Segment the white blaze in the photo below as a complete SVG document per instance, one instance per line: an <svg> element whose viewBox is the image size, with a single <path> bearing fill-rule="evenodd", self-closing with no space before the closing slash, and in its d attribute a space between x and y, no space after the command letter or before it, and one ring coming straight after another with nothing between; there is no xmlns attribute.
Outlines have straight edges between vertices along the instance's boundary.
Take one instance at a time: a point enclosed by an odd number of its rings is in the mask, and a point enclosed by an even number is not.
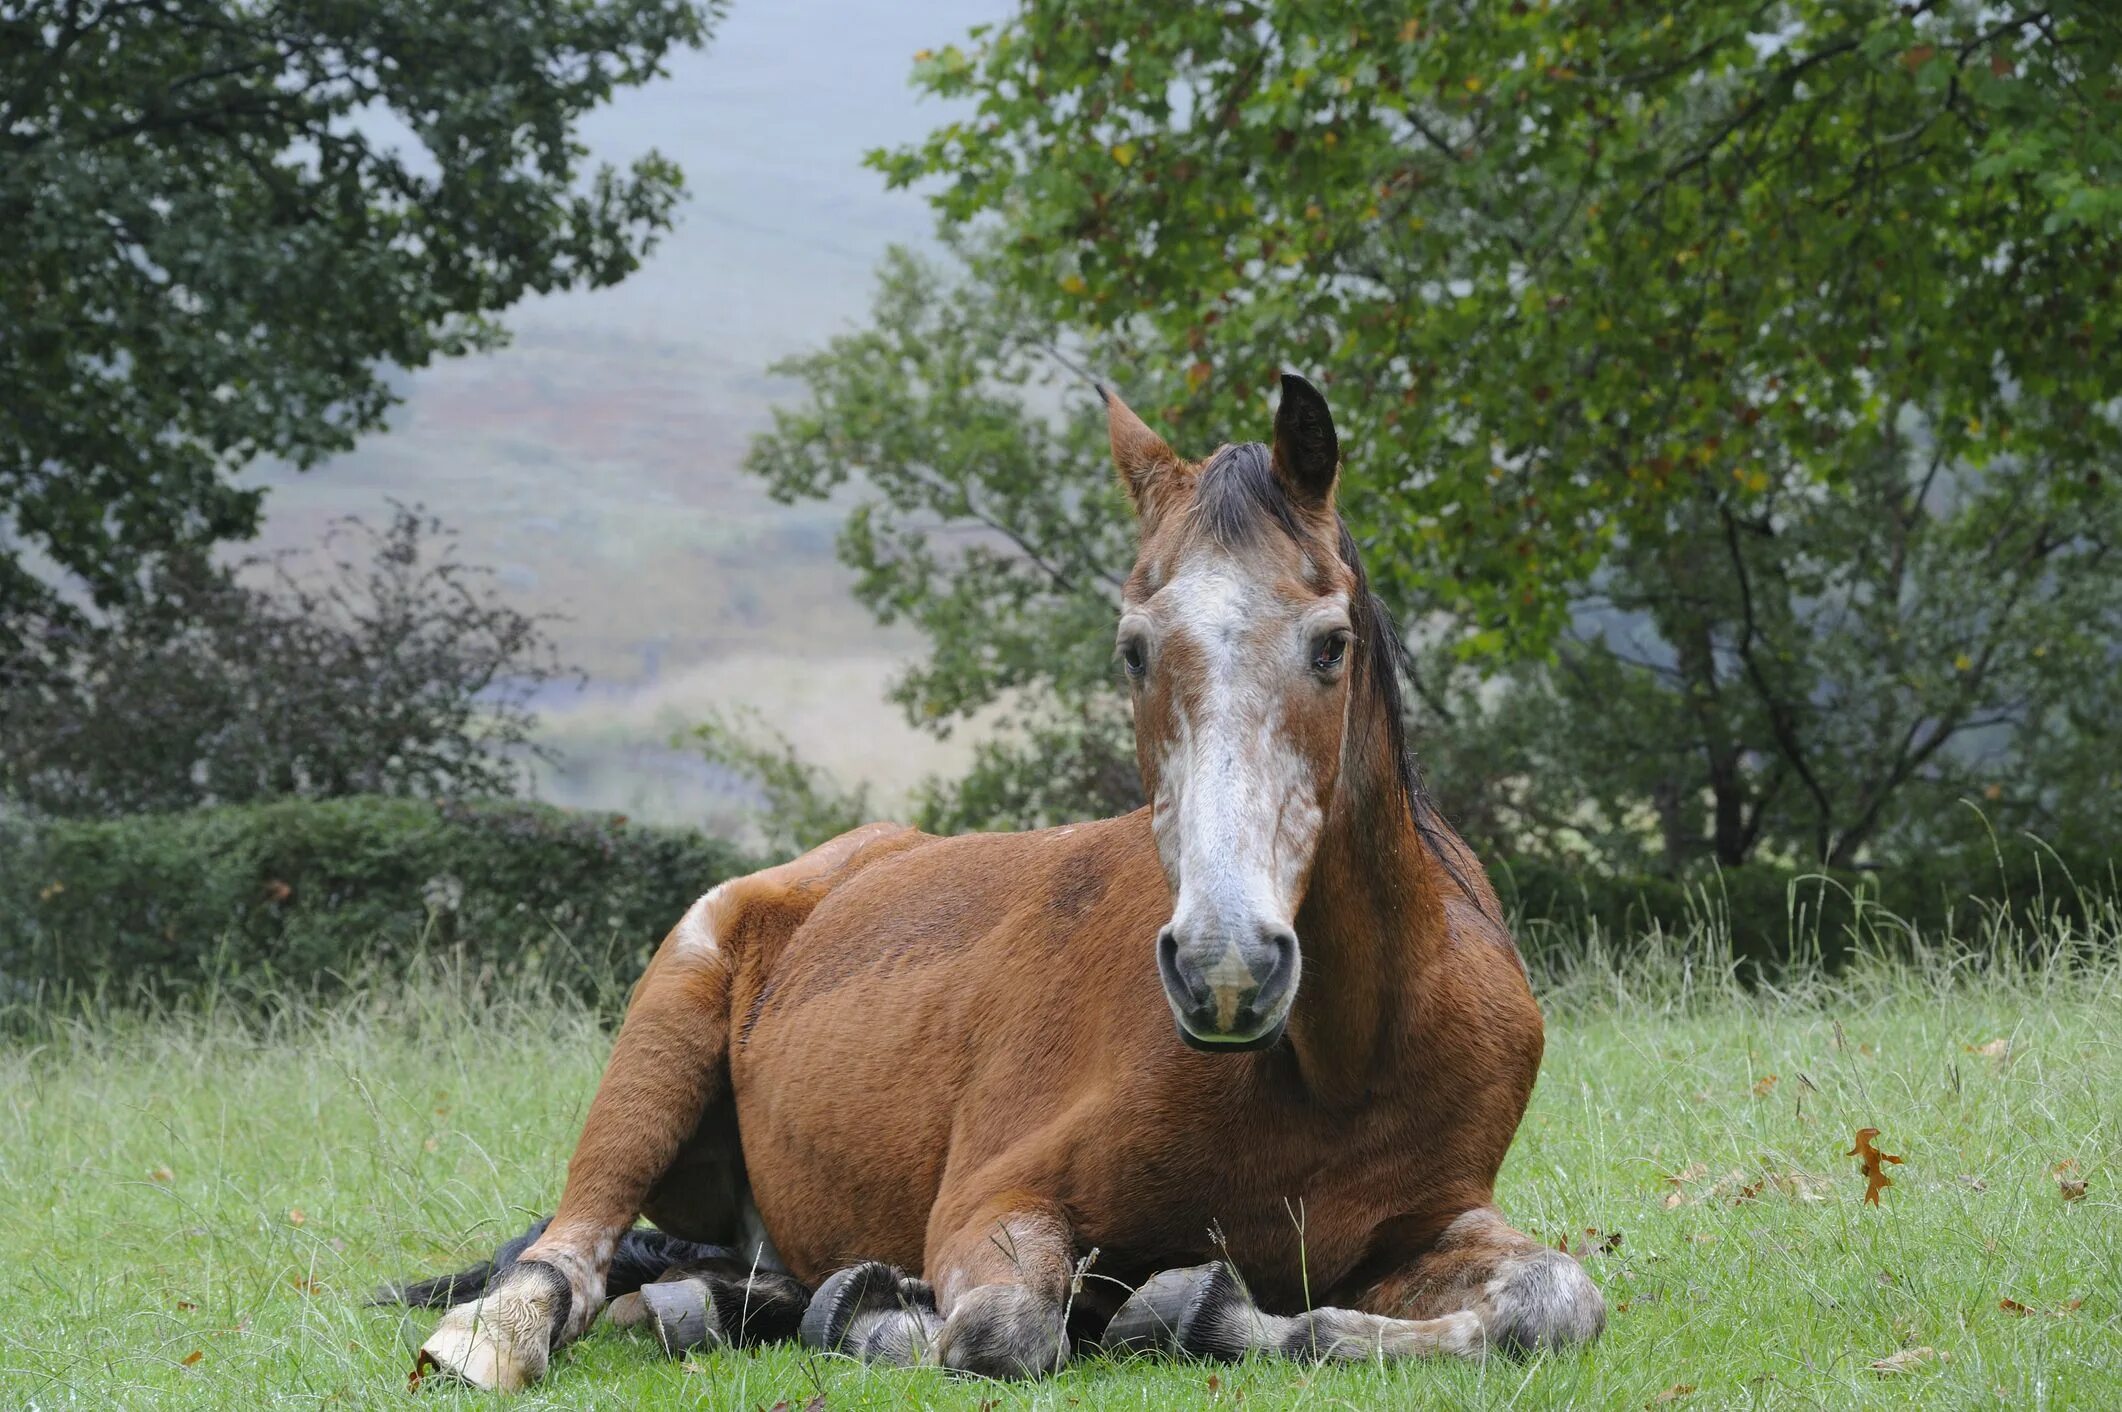
<svg viewBox="0 0 2122 1412"><path fill-rule="evenodd" d="M1202 977L1219 990L1251 984L1236 943L1257 939L1267 927L1291 928L1300 885L1314 850L1322 817L1312 773L1285 731L1283 697L1310 684L1292 677L1301 667L1305 645L1301 624L1288 623L1265 586L1240 574L1226 561L1211 559L1186 569L1158 595L1169 604L1166 631L1193 644L1203 669L1192 707L1175 702L1175 733L1159 760L1153 827L1162 861L1178 895L1172 925L1182 941L1221 935L1229 944L1224 955L1205 969ZM1285 626L1263 634L1262 624L1284 618Z"/></svg>

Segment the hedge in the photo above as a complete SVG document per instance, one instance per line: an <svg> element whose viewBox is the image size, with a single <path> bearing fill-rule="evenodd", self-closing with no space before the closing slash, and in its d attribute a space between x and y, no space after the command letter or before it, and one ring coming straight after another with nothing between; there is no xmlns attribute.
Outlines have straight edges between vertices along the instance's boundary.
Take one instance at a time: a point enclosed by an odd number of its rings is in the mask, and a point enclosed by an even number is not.
<svg viewBox="0 0 2122 1412"><path fill-rule="evenodd" d="M1707 922L1728 934L1734 956L1770 967L1803 955L1833 968L1845 961L1859 941L1893 948L1915 932L1930 940L1983 941L2005 923L2019 923L2019 935L2053 936L2056 922L2082 928L2094 912L2114 908L2122 897L2116 850L2100 845L2060 851L2028 838L1990 840L1875 871L1830 870L1759 862L1684 876L1615 876L1538 861L1498 862L1489 873L1526 944L1579 945L1589 923L1615 939L1636 936L1655 927L1680 935Z"/></svg>
<svg viewBox="0 0 2122 1412"><path fill-rule="evenodd" d="M757 866L730 843L691 830L642 826L610 814L577 813L521 801L445 802L358 796L334 801L289 801L92 821L38 821L0 817L0 988L17 1000L59 988L191 990L210 980L246 986L329 990L350 975L375 976L419 950L453 949L477 967L512 973L534 968L558 985L598 1000L625 993L657 943L692 900L717 882Z"/></svg>
<svg viewBox="0 0 2122 1412"><path fill-rule="evenodd" d="M495 973L535 973L600 1004L622 999L657 942L694 898L717 882L758 865L730 843L692 830L635 825L622 818L509 801L444 803L375 797L229 807L100 821L32 821L0 814L0 1000L25 1000L63 990L184 992L210 982L270 991L331 989L352 976L373 980L420 951L449 950ZM2112 851L2089 848L2064 858L2029 840L2007 840L1880 873L1834 873L1758 864L1688 878L1616 877L1529 861L1492 863L1490 871L1527 949L1580 946L1589 923L1620 939L1657 927L1683 934L1707 919L1728 929L1736 956L1771 964L1802 948L1835 965L1862 933L1888 942L1911 925L1931 937L1975 938L2001 914L2078 919L2119 896Z"/></svg>

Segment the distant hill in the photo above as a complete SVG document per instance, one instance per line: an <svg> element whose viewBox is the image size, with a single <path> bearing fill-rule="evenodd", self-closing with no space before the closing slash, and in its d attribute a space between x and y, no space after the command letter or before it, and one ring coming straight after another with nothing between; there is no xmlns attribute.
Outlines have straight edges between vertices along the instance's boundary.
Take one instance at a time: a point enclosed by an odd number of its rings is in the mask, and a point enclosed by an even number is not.
<svg viewBox="0 0 2122 1412"><path fill-rule="evenodd" d="M681 59L670 77L599 112L584 130L595 155L620 162L653 146L681 163L693 198L647 266L619 288L534 301L512 315L512 347L416 372L390 431L306 475L270 468L265 550L313 544L335 516L380 517L389 498L421 504L462 533L467 559L495 566L517 606L566 615L557 635L590 684L542 702L548 740L567 758L540 786L555 802L615 808L656 819L726 821L746 804L726 779L668 743L673 732L718 707L752 706L835 773L876 783L885 804L924 774L960 763L966 743L941 744L907 726L881 694L917 641L879 630L851 597L832 545L845 506L776 506L741 471L743 453L777 397L791 394L765 368L864 319L874 265L888 243L926 243L926 207L860 165L864 150L924 133L946 110L917 106L904 81L911 57L1007 10L994 0L878 5L793 0L735 8L710 52Z"/></svg>

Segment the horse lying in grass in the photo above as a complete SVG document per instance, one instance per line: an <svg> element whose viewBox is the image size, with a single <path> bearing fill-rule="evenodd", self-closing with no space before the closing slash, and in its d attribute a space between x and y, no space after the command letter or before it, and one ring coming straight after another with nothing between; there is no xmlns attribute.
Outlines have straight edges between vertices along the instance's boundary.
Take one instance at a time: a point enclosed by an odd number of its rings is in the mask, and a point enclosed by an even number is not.
<svg viewBox="0 0 2122 1412"><path fill-rule="evenodd" d="M1525 1109L1543 1049L1542 1020L1480 865L1420 793L1403 737L1396 636L1333 506L1341 456L1326 401L1307 381L1286 376L1271 447L1233 444L1190 464L1110 396L1112 455L1140 519L1139 555L1124 590L1117 655L1132 695L1146 808L1122 818L1020 834L937 838L891 824L862 827L780 866L715 887L679 920L638 985L575 1150L556 1216L488 1267L404 1292L415 1303L453 1299L418 1363L485 1388L525 1388L615 1295L614 1316L651 1323L670 1349L788 1336L890 1365L924 1363L1004 1378L1052 1372L1082 1348L1343 1359L1553 1348L1589 1341L1604 1325L1603 1298L1575 1260L1512 1229L1491 1203L1493 1182Z"/></svg>

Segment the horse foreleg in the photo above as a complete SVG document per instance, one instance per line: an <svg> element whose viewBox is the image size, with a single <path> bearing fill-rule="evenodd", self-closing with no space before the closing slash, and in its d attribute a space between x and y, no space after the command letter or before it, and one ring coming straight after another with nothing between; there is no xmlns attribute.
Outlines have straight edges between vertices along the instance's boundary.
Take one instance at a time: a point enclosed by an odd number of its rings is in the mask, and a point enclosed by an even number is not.
<svg viewBox="0 0 2122 1412"><path fill-rule="evenodd" d="M1055 1372L1066 1363L1069 1350L1066 1327L1074 1265L1074 1237L1058 1206L1027 1196L979 1203L974 1215L944 1226L950 1233L931 1245L935 1288L875 1262L841 1271L821 1285L804 1320L801 1336L813 1347L900 1365L924 1363L991 1377L1019 1378Z"/></svg>
<svg viewBox="0 0 2122 1412"><path fill-rule="evenodd" d="M420 1351L416 1371L433 1368L484 1389L519 1390L542 1376L552 1350L585 1330L604 1302L605 1274L621 1238L640 1214L652 1187L700 1125L706 1106L726 1096L730 964L718 940L719 888L687 913L659 950L635 992L568 1168L563 1198L547 1230L478 1298L450 1309Z"/></svg>
<svg viewBox="0 0 2122 1412"><path fill-rule="evenodd" d="M1429 1355L1480 1356L1493 1347L1514 1351L1571 1346L1594 1338L1604 1326L1604 1300L1576 1260L1516 1232L1490 1207L1468 1211L1450 1224L1432 1248L1361 1295L1358 1309L1324 1307L1289 1317L1259 1311L1235 1273L1224 1262L1164 1272L1144 1284L1116 1314L1100 1343L1109 1351L1165 1351L1228 1360L1259 1352L1306 1360L1359 1361Z"/></svg>
<svg viewBox="0 0 2122 1412"><path fill-rule="evenodd" d="M1510 1226L1495 1208L1484 1206L1465 1211L1446 1227L1432 1248L1380 1282L1364 1298L1365 1307L1418 1318L1458 1310L1470 1311L1480 1319L1488 1344L1513 1352L1559 1349L1590 1342L1603 1331L1607 1317L1604 1297L1577 1260L1565 1252L1544 1245Z"/></svg>

